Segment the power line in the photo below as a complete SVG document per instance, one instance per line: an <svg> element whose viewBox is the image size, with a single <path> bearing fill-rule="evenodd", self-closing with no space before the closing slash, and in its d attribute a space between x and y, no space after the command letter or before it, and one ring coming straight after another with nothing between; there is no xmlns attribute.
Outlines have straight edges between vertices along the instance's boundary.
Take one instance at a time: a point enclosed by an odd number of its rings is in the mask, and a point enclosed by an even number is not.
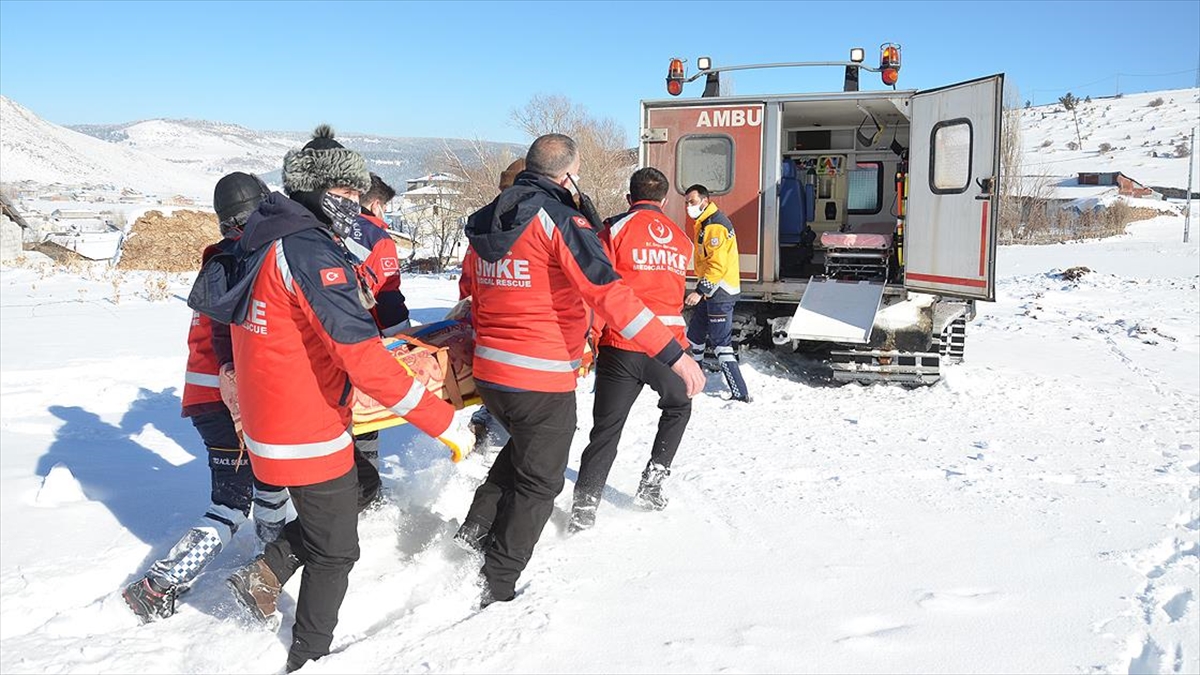
<svg viewBox="0 0 1200 675"><path fill-rule="evenodd" d="M1103 83L1115 78L1117 93L1120 92L1119 80L1121 77L1134 78L1160 77L1190 73L1196 73L1198 81L1200 81L1200 68L1187 69L1169 72L1144 74L1115 73L1094 81L1087 83L1070 87L1060 87L1050 88L1046 87L1032 88L1033 102L1036 103L1036 94L1040 92L1066 92L1082 90L1095 85Z"/></svg>

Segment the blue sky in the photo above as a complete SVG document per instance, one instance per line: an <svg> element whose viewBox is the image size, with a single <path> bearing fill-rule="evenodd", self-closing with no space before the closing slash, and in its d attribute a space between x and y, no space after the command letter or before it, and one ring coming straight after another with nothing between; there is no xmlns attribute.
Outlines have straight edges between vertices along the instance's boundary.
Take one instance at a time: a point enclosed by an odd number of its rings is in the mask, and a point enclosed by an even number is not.
<svg viewBox="0 0 1200 675"><path fill-rule="evenodd" d="M1142 91L1196 86L1200 57L1200 1L1169 2L563 2L413 3L225 2L0 2L0 92L57 124L112 123L159 117L182 117L232 122L258 129L305 131L324 121L338 129L401 136L449 136L510 141L526 141L509 120L509 112L539 93L561 94L623 125L634 143L640 99L665 97L664 81L669 57L711 56L717 64L846 60L850 46L864 46L875 63L879 44L892 40L904 47L900 88L928 88L1002 71L1024 99L1048 103L1069 90L1080 96ZM840 68L734 72L735 94L840 90ZM876 75L863 73L863 89L881 89ZM700 96L700 81L687 86L684 96Z"/></svg>

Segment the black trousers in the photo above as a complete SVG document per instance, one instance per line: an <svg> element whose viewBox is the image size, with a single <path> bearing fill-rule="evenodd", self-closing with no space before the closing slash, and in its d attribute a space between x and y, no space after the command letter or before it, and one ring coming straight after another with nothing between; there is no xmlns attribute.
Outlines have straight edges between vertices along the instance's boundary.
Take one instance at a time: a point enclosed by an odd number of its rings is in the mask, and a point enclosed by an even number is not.
<svg viewBox="0 0 1200 675"><path fill-rule="evenodd" d="M593 413L594 421L588 446L583 453L574 493L575 503L586 499L594 503L598 502L617 454L619 441L630 410L646 384L659 395L658 407L661 411L657 433L651 447L650 462L670 467L681 441L691 414L691 404L683 380L662 363L642 353L605 346L600 348L596 363L595 395Z"/></svg>
<svg viewBox="0 0 1200 675"><path fill-rule="evenodd" d="M527 564L553 509L553 501L562 490L569 451L576 425L575 393L508 392L480 387L482 398L489 410L512 435L498 454L485 482L478 488L466 519L490 529L492 539L485 551L482 575L495 599L505 600L513 597L517 580Z"/></svg>
<svg viewBox="0 0 1200 675"><path fill-rule="evenodd" d="M358 472L353 466L345 475L322 483L290 488L292 502L298 517L285 526L280 537L266 547L263 559L281 583L285 584L299 568L303 568L289 661L316 659L328 654L339 611L348 587L348 576L360 553L357 529L359 496Z"/></svg>
<svg viewBox="0 0 1200 675"><path fill-rule="evenodd" d="M380 440L378 430L354 436L354 456L360 492L359 509L361 511L372 505L379 498L381 487L381 478L378 468Z"/></svg>

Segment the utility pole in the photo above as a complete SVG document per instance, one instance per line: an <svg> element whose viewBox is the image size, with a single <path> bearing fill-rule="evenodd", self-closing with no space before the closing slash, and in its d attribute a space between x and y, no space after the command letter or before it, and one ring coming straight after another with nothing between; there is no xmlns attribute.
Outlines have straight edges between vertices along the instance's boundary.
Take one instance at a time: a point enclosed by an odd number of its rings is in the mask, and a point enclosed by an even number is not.
<svg viewBox="0 0 1200 675"><path fill-rule="evenodd" d="M1195 137L1196 129L1194 126L1191 133L1190 148L1188 157L1189 161L1189 167L1187 187L1187 196L1183 240L1185 244L1189 241L1191 212L1191 203L1193 174L1196 161L1195 150Z"/></svg>

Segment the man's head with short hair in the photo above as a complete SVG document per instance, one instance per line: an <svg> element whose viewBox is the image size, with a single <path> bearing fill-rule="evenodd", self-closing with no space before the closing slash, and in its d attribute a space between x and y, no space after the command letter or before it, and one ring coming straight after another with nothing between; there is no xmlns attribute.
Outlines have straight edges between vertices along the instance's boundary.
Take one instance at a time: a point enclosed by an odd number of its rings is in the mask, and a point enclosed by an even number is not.
<svg viewBox="0 0 1200 675"><path fill-rule="evenodd" d="M684 194L685 204L689 217L698 218L709 208L710 202L708 189L703 184L695 184L687 188Z"/></svg>
<svg viewBox="0 0 1200 675"><path fill-rule="evenodd" d="M629 193L628 198L631 203L641 201L661 202L666 198L669 188L669 182L665 175L657 169L652 167L646 167L634 172L629 181Z"/></svg>
<svg viewBox="0 0 1200 675"><path fill-rule="evenodd" d="M376 216L382 218L387 204L396 196L396 191L376 174L372 172L370 176L371 187L359 196L359 202L362 207Z"/></svg>
<svg viewBox="0 0 1200 675"><path fill-rule="evenodd" d="M567 182L567 175L577 173L579 169L580 160L576 143L571 137L562 134L552 133L538 137L531 145L525 158L526 170L549 178L553 181L560 184Z"/></svg>

